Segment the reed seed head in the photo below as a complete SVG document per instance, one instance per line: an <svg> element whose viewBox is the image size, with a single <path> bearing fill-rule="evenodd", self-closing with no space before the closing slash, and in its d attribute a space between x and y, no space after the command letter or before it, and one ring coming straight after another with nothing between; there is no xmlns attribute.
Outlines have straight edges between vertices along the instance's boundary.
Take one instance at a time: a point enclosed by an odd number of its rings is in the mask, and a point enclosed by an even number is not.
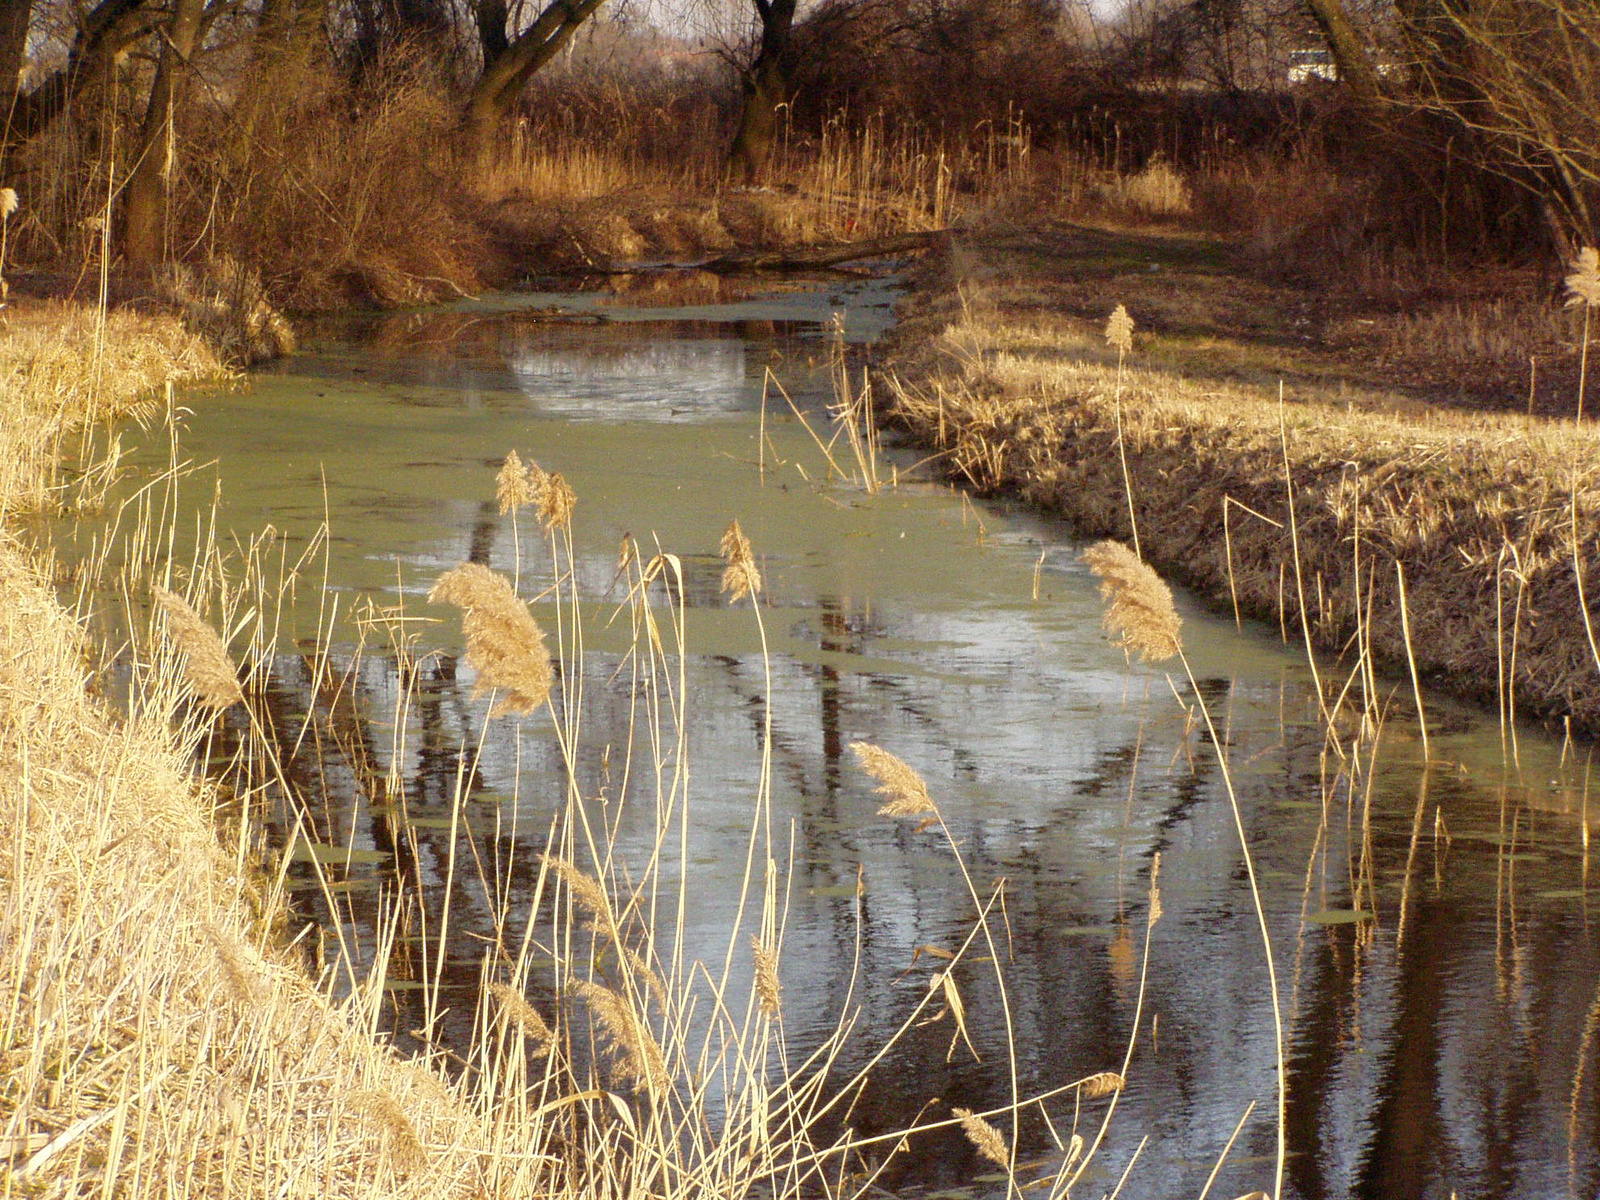
<svg viewBox="0 0 1600 1200"><path fill-rule="evenodd" d="M437 580L428 597L431 602L452 604L462 610L468 661L479 671L477 690L500 689L504 694L489 715L495 716L505 712L527 713L546 702L553 684L554 673L542 631L507 579L479 564L467 563L448 571Z"/></svg>
<svg viewBox="0 0 1600 1200"><path fill-rule="evenodd" d="M752 546L735 518L721 539L720 549L726 563L721 583L721 591L730 595L730 603L738 601L747 595L759 594L762 588L762 578L756 566Z"/></svg>
<svg viewBox="0 0 1600 1200"><path fill-rule="evenodd" d="M496 478L496 495L501 515L513 513L519 509L535 503L537 499L536 489L517 452L513 449L508 454Z"/></svg>
<svg viewBox="0 0 1600 1200"><path fill-rule="evenodd" d="M1148 926L1152 927L1161 919L1163 912L1161 901L1159 882L1159 876L1161 864L1161 855L1159 851L1154 856L1151 868L1150 877L1148 911Z"/></svg>
<svg viewBox="0 0 1600 1200"><path fill-rule="evenodd" d="M1181 619L1176 612L1170 590L1159 575L1126 546L1107 539L1092 546L1081 556L1100 581L1101 597L1109 604L1102 624L1114 635L1114 644L1148 662L1163 661L1181 652L1180 628Z"/></svg>
<svg viewBox="0 0 1600 1200"><path fill-rule="evenodd" d="M538 488L540 518L547 532L553 532L558 528L570 531L576 500L575 492L560 473L539 471L540 482Z"/></svg>
<svg viewBox="0 0 1600 1200"><path fill-rule="evenodd" d="M539 1012L525 998L520 992L504 983L490 984L489 990L509 1023L515 1026L531 1039L539 1056L548 1055L554 1044L554 1034Z"/></svg>
<svg viewBox="0 0 1600 1200"><path fill-rule="evenodd" d="M1133 344L1132 337L1135 325L1125 306L1119 303L1110 315L1105 328L1105 336L1107 343L1123 354L1131 352Z"/></svg>
<svg viewBox="0 0 1600 1200"><path fill-rule="evenodd" d="M756 993L762 1009L769 1017L776 1018L781 1010L781 985L778 973L776 952L759 938L752 938L754 960Z"/></svg>
<svg viewBox="0 0 1600 1200"><path fill-rule="evenodd" d="M1586 247L1581 249L1577 258L1572 264L1573 272L1565 278L1567 308L1582 306L1589 308L1600 307L1600 251L1593 247Z"/></svg>
<svg viewBox="0 0 1600 1200"><path fill-rule="evenodd" d="M385 1134L385 1142L397 1174L405 1175L425 1165L427 1159L426 1152L411 1121L394 1097L385 1091L362 1091L351 1094L348 1102L350 1109L369 1118Z"/></svg>
<svg viewBox="0 0 1600 1200"><path fill-rule="evenodd" d="M874 791L888 798L877 814L886 816L917 816L937 812L936 807L920 774L897 756L871 743L859 741L850 744L862 769L880 785Z"/></svg>
<svg viewBox="0 0 1600 1200"><path fill-rule="evenodd" d="M952 1114L959 1119L962 1130L983 1157L1003 1167L1009 1168L1009 1151L1004 1137L996 1127L983 1118L964 1108L952 1107Z"/></svg>
<svg viewBox="0 0 1600 1200"><path fill-rule="evenodd" d="M8 218L16 212L20 205L18 194L12 187L0 188L0 218Z"/></svg>
<svg viewBox="0 0 1600 1200"><path fill-rule="evenodd" d="M619 994L601 985L587 981L576 981L572 988L584 999L599 1025L599 1034L615 1055L619 1071L651 1091L664 1090L667 1080L665 1057L656 1039L642 1020L638 1018Z"/></svg>
<svg viewBox="0 0 1600 1200"><path fill-rule="evenodd" d="M1079 1086L1082 1099L1093 1100L1123 1090L1125 1083L1124 1077L1116 1072L1104 1071L1090 1076L1081 1081Z"/></svg>
<svg viewBox="0 0 1600 1200"><path fill-rule="evenodd" d="M262 993L262 981L249 959L253 958L218 927L210 922L204 922L200 928L216 951L229 990L240 1004L248 1008L253 1007L260 1001Z"/></svg>
<svg viewBox="0 0 1600 1200"><path fill-rule="evenodd" d="M236 671L223 640L182 597L156 585L151 591L164 618L168 639L183 656L185 680L204 707L220 711L244 699Z"/></svg>
<svg viewBox="0 0 1600 1200"><path fill-rule="evenodd" d="M615 925L610 900L604 888L598 880L561 857L543 853L539 859L566 885L573 900L593 921L594 927L607 934L615 934Z"/></svg>

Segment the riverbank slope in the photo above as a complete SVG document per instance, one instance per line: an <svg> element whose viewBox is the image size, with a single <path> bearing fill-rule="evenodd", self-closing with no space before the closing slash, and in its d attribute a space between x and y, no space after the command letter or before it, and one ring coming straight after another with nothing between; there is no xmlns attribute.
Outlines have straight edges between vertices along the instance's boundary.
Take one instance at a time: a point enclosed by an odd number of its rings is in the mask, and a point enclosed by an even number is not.
<svg viewBox="0 0 1600 1200"><path fill-rule="evenodd" d="M163 386L214 377L222 370L208 349L169 317L46 305L0 329L0 845L0 1194L182 1196L482 1196L488 1132L432 1071L402 1062L360 1025L360 1008L336 1009L315 989L298 959L274 947L274 903L263 897L243 844L231 851L219 841L218 799L189 773L195 726L177 719L187 706L176 687L160 688L123 721L91 694L84 630L57 602L41 565L26 552L16 530L19 513L72 502L84 480L58 471L58 457L79 430L161 401Z"/></svg>
<svg viewBox="0 0 1600 1200"><path fill-rule="evenodd" d="M1359 681L1362 654L1403 673L1410 655L1425 680L1517 715L1600 733L1600 661L1583 601L1600 596L1600 435L1591 424L1429 401L1359 355L1322 354L1293 332L1304 320L1292 311L1250 321L1242 297L1265 311L1259 287L1231 272L1215 244L1172 236L1107 236L1063 222L998 226L961 239L942 263L929 267L882 357L881 377L893 396L891 417L953 477L985 494L1007 494L1069 521L1083 536L1134 540L1155 567L1239 614L1269 621L1293 641L1309 641L1338 664L1322 681L1330 696ZM1121 354L1106 338L1106 319L1124 302L1135 324L1130 351Z"/></svg>

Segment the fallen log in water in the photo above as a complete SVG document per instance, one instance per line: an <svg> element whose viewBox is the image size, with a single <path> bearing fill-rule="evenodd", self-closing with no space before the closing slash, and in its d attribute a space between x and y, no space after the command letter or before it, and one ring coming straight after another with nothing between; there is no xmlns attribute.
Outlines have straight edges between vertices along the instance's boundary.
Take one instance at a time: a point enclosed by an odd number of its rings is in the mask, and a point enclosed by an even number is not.
<svg viewBox="0 0 1600 1200"><path fill-rule="evenodd" d="M747 270L778 270L829 267L857 260L926 249L949 237L952 231L944 230L913 232L854 242L730 252L698 265L698 269L721 274Z"/></svg>

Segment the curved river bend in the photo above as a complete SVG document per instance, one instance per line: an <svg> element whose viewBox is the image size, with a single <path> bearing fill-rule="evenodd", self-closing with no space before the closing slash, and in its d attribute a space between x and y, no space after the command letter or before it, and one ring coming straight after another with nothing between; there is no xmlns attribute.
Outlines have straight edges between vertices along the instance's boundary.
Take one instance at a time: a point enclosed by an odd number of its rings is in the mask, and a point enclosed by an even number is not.
<svg viewBox="0 0 1600 1200"><path fill-rule="evenodd" d="M245 540L270 522L294 555L328 519L327 592L337 603L332 646L310 647L318 612L284 633L270 696L284 723L322 708L341 737L300 745L290 768L331 798L317 837L365 852L340 876L352 906L343 934L359 945L391 870L434 890L475 861L533 863L563 788L564 764L535 719L485 721L453 612L424 602L433 579L464 560L520 574L523 595L537 597L552 583L551 560L529 515L516 531L494 502L495 472L511 448L568 478L577 493L574 574L584 605L582 790L617 829L619 859L649 854L651 815L605 809L616 747L628 738L617 550L624 537L677 554L684 575L688 749L695 805L688 856L696 882L684 930L689 954L720 962L736 905L761 761L770 668L773 826L793 864L782 966L788 1041L801 1048L834 1026L855 969L861 1056L923 996L939 963L918 948L955 945L975 915L956 866L931 833L875 815L881 801L847 749L857 739L880 744L919 768L942 808L980 891L1005 878L1010 994L1023 1093L1121 1066L1136 1003L1151 861L1160 852L1164 916L1152 934L1145 1023L1099 1170L1079 1191L1104 1193L1146 1136L1126 1195L1195 1196L1247 1105L1256 1102L1213 1194L1271 1189L1276 1097L1273 1026L1256 918L1213 746L1185 720L1191 690L1107 644L1096 587L1063 528L931 484L909 454L890 450L899 483L872 493L829 475L821 449L766 378L770 369L825 438L834 311L852 340L869 340L889 322L893 288L868 281L762 292L702 279L693 305L648 278L587 294L501 296L428 313L346 321L239 393L205 397L185 419L183 454L218 466L218 530ZM1291 1051L1287 1194L1299 1197L1591 1197L1600 1186L1599 931L1590 925L1584 837L1588 753L1520 730L1513 762L1494 717L1429 700L1434 766L1424 773L1407 689L1396 687L1376 764L1352 787L1326 743L1308 668L1272 629L1235 627L1179 597L1189 661L1226 740L1270 920ZM894 1129L932 1098L981 1110L1008 1098L1004 1027L991 973L979 963L959 975L977 1061L944 1021L917 1031L877 1076L852 1118L859 1132ZM884 1177L889 1187L957 1200L996 1189L990 1169L960 1137L932 1136ZM749 609L720 595L719 537L737 517L759 554L768 660ZM451 953L440 988L452 1013L470 1013L480 967ZM451 917L458 930L492 933L496 898L463 883ZM409 836L398 846L368 785L381 776L402 789ZM417 636L402 657L358 617L405 612ZM421 1000L396 978L396 1029L415 1028ZM1046 1131L1024 1123L1022 1159L1051 1158ZM513 873L498 903L525 910L527 879ZM314 651L349 674L332 701ZM191 481L183 494L210 521L211 486ZM471 816L452 839L450 814L459 781ZM549 629L562 617L548 596L533 606Z"/></svg>

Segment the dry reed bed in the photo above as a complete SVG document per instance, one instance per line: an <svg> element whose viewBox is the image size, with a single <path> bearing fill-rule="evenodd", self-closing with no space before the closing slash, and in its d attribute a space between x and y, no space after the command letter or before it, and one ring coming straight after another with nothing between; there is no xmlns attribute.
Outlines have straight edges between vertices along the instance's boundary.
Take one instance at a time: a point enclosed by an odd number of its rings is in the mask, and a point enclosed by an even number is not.
<svg viewBox="0 0 1600 1200"><path fill-rule="evenodd" d="M78 431L149 407L164 386L220 375L221 367L202 339L168 315L142 314L121 308L102 315L92 308L67 303L27 301L10 308L7 323L0 326L0 517L19 508L39 509L51 504L63 443Z"/></svg>
<svg viewBox="0 0 1600 1200"><path fill-rule="evenodd" d="M219 841L212 793L200 791L186 767L192 746L176 733L177 690L170 688L124 723L88 693L84 636L7 529L0 531L0 862L0 1195L225 1196L456 1195L483 1188L478 1154L488 1139L482 1124L430 1071L403 1063L374 1040L355 1005L337 1009L315 991L297 959L272 949L271 912L244 854L230 854ZM49 456L72 425L123 409L153 386L217 370L214 360L170 319L113 314L98 331L93 313L64 308L42 312L0 334L0 513L39 499Z"/></svg>
<svg viewBox="0 0 1600 1200"><path fill-rule="evenodd" d="M1297 643L1307 628L1318 647L1355 659L1358 613L1375 656L1398 666L1407 656L1396 563L1402 567L1416 664L1437 683L1504 709L1600 732L1600 674L1573 564L1583 562L1582 595L1600 596L1600 431L1563 422L1386 405L1370 398L1358 404L1292 398L1280 406L1276 388L1201 381L1139 368L1137 341L1122 379L1099 329L1028 306L1026 282L969 247L956 254L968 277L928 283L889 347L893 418L940 456L948 473L985 493L1009 493L1069 520L1086 536L1131 537L1129 507L1118 447L1118 406L1144 556L1158 568L1220 602L1279 625Z"/></svg>

